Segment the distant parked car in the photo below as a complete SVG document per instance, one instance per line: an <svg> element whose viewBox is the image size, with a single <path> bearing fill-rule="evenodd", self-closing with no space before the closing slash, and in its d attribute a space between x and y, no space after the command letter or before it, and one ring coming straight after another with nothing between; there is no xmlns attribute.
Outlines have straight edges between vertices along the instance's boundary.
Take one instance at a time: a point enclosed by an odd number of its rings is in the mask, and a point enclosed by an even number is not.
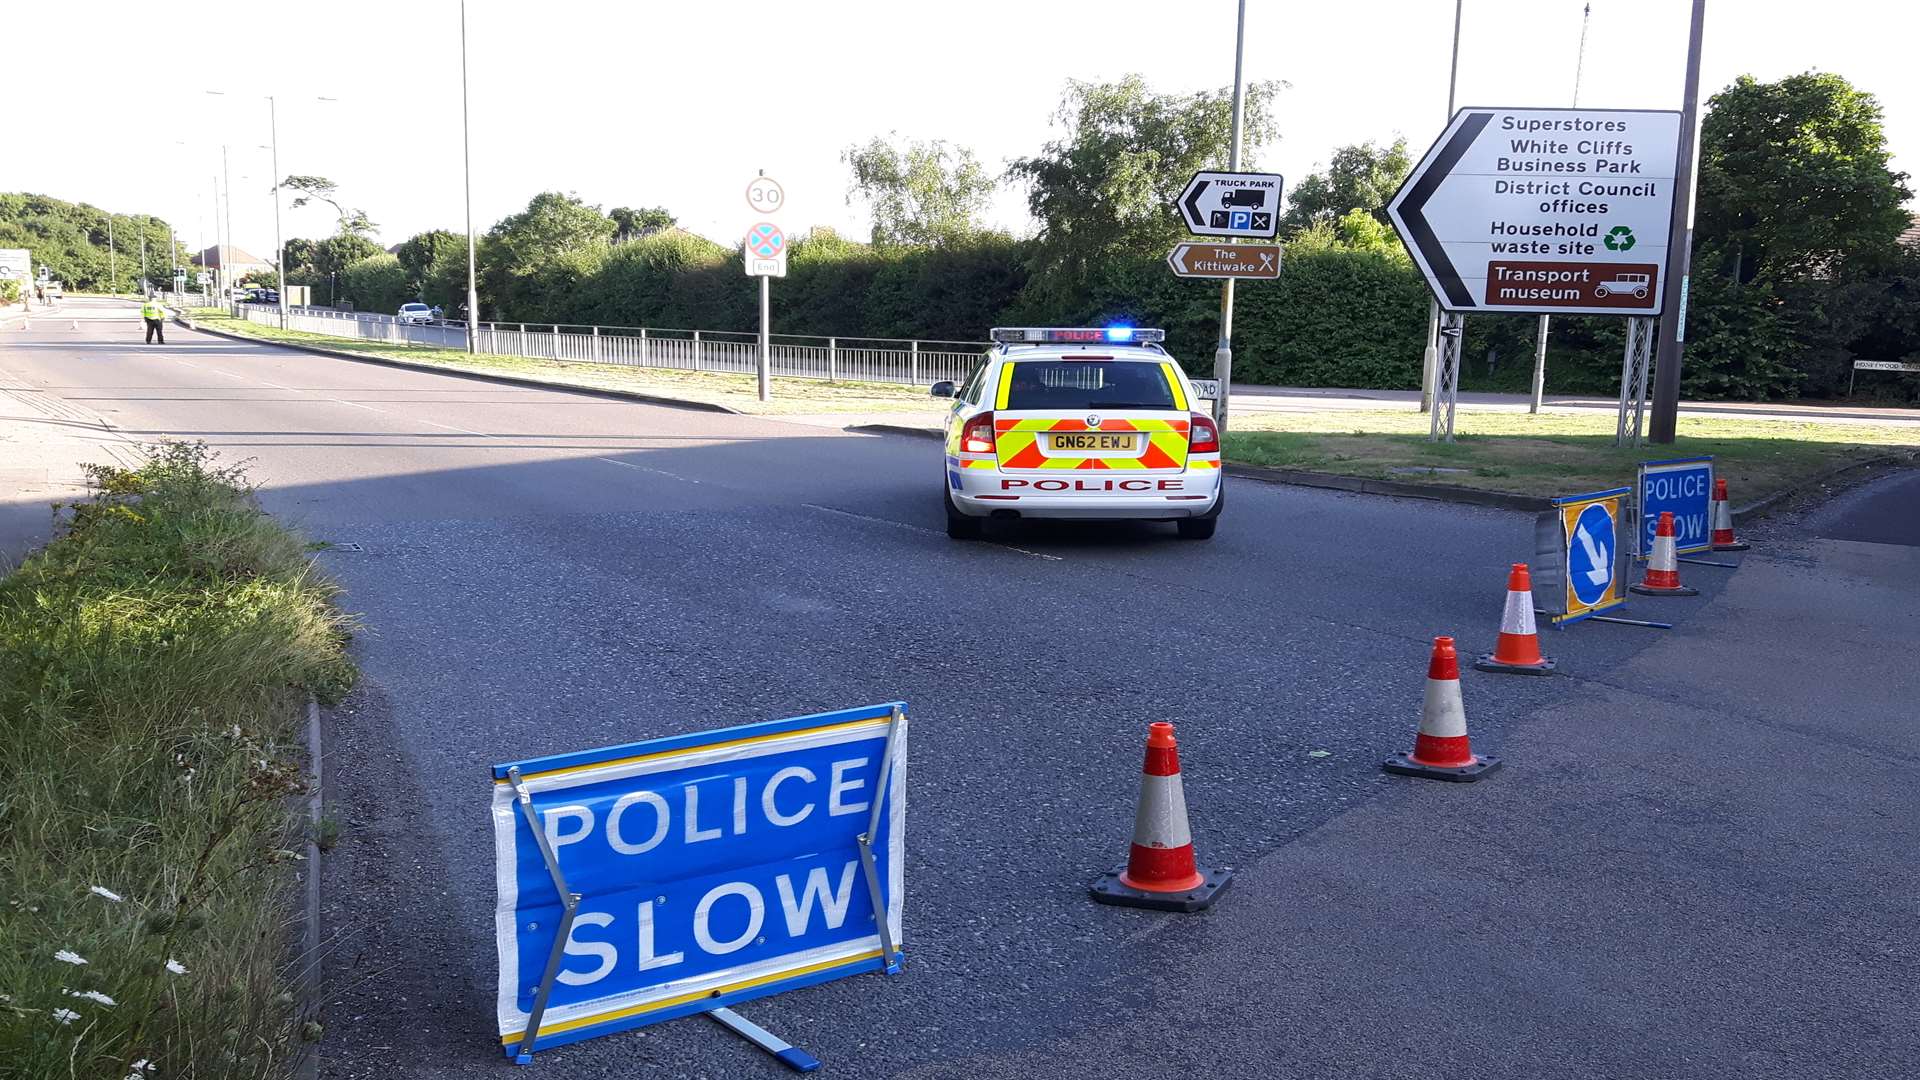
<svg viewBox="0 0 1920 1080"><path fill-rule="evenodd" d="M59 281L46 281L42 287L44 295L49 299L58 299L63 298L63 283Z"/></svg>
<svg viewBox="0 0 1920 1080"><path fill-rule="evenodd" d="M403 323L416 324L424 324L431 323L434 317L431 309L425 303L406 303L400 307L396 315L396 321Z"/></svg>

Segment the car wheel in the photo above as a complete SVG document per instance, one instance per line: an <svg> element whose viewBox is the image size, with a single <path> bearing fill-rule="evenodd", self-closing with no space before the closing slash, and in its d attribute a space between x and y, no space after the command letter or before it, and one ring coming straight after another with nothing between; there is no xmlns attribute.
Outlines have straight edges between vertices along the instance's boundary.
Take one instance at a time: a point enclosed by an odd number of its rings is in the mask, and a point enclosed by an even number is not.
<svg viewBox="0 0 1920 1080"><path fill-rule="evenodd" d="M1179 519L1175 522L1179 537L1183 539L1200 540L1210 539L1214 536L1220 516L1224 508L1225 498L1224 482L1213 507L1205 516Z"/></svg>
<svg viewBox="0 0 1920 1080"><path fill-rule="evenodd" d="M951 539L962 540L980 539L983 534L984 520L963 514L954 503L949 490L943 484L942 501L946 514L946 533Z"/></svg>

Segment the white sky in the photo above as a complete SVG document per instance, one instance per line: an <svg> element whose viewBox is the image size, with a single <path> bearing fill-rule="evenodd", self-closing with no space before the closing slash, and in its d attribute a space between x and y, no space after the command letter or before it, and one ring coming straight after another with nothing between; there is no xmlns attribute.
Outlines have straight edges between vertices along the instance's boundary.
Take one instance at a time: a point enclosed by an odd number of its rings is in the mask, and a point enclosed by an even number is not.
<svg viewBox="0 0 1920 1080"><path fill-rule="evenodd" d="M1042 145L1065 79L1108 80L1138 71L1159 91L1188 92L1231 83L1234 0L801 0L704 3L469 0L474 222L481 231L543 189L570 190L603 207L665 205L692 229L731 243L749 221L742 189L761 168L787 188L789 232L824 223L864 240L865 214L845 202L844 148L887 131L966 144L994 170ZM365 207L388 245L428 227L463 228L458 0L335 0L316 9L277 4L231 5L217 18L115 0L17 5L4 18L7 40L44 44L8 50L19 80L39 91L39 109L9 115L0 142L0 190L30 190L116 210L169 215L190 248L212 243L211 194L223 140L232 143L235 242L265 258L274 244L266 103L244 93L280 94L280 172L330 176L349 205ZM1275 106L1282 138L1254 155L1295 182L1344 144L1405 134L1418 152L1439 132L1445 117L1452 0L1249 1L1245 76L1291 82ZM1897 168L1920 173L1920 6L1901 0L1710 0L1702 98L1746 72L1767 80L1814 68L1840 73L1881 99ZM1458 105L1565 105L1572 95L1583 0L1465 0ZM1594 0L1580 102L1587 107L1678 108L1686 37L1686 0ZM333 212L322 206L285 214L286 237L328 234ZM993 223L1017 232L1030 230L1023 195L1009 189L997 200ZM169 64L183 73L173 101L152 96Z"/></svg>

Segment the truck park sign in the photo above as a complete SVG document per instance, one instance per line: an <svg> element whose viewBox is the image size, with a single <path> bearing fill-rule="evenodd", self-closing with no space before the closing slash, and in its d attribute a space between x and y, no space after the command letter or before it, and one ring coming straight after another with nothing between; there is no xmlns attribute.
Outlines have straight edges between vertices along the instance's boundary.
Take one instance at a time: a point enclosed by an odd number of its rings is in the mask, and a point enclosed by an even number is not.
<svg viewBox="0 0 1920 1080"><path fill-rule="evenodd" d="M1678 112L1512 108L1462 108L1387 206L1389 216L1442 307L1454 312L1658 315L1667 263L1667 235L1674 197L1679 117Z"/></svg>

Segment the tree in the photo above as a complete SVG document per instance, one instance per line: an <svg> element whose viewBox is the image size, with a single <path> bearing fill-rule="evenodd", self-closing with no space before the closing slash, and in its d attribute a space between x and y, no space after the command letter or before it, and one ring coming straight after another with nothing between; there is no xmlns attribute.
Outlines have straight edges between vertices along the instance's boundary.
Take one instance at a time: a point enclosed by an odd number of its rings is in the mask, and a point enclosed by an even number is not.
<svg viewBox="0 0 1920 1080"><path fill-rule="evenodd" d="M1737 282L1782 281L1817 273L1831 275L1848 262L1877 263L1892 258L1898 235L1910 222L1901 204L1913 195L1906 185L1907 174L1891 171L1879 102L1838 75L1810 72L1765 84L1745 75L1711 98L1701 133L1696 243L1722 263Z"/></svg>
<svg viewBox="0 0 1920 1080"><path fill-rule="evenodd" d="M453 310L464 301L466 271L467 270L465 237L446 230L432 230L414 235L399 246L396 254L407 276L409 290L426 302L439 305L448 310Z"/></svg>
<svg viewBox="0 0 1920 1080"><path fill-rule="evenodd" d="M166 288L174 265L189 266L188 252L178 247L169 255L170 230L165 219L143 214L108 214L96 207L29 193L0 193L0 247L28 248L36 265L48 267L53 277L72 291L104 291L115 282L123 289L133 288L141 267L139 255L143 235L148 255L149 280ZM108 250L111 220L112 253Z"/></svg>
<svg viewBox="0 0 1920 1080"><path fill-rule="evenodd" d="M662 207L635 209L620 206L609 212L608 216L615 224L616 230L613 240L615 244L628 242L659 231L675 227L677 223L676 217Z"/></svg>
<svg viewBox="0 0 1920 1080"><path fill-rule="evenodd" d="M290 205L295 210L317 200L332 206L337 212L337 230L339 234L366 237L376 230L376 224L370 221L364 210L346 207L336 198L338 185L322 176L290 175L281 183L281 187L300 193Z"/></svg>
<svg viewBox="0 0 1920 1080"><path fill-rule="evenodd" d="M899 139L897 133L887 138L875 137L864 146L849 146L840 157L853 171L846 199L850 205L857 198L868 205L873 218L872 243L881 246L943 246L981 231L976 219L985 211L998 182L985 171L969 148L952 146L941 140L926 142Z"/></svg>
<svg viewBox="0 0 1920 1080"><path fill-rule="evenodd" d="M605 246L613 236L617 225L596 206L587 204L574 195L546 191L534 197L525 211L502 219L486 234L504 262L504 269L514 273L529 272L567 253Z"/></svg>
<svg viewBox="0 0 1920 1080"><path fill-rule="evenodd" d="M395 256L383 253L359 260L345 268L341 282L342 294L360 310L394 313L400 305L414 298L407 288L406 271Z"/></svg>
<svg viewBox="0 0 1920 1080"><path fill-rule="evenodd" d="M1295 185L1288 195L1287 208L1281 219L1282 235L1291 236L1316 225L1335 223L1353 209L1364 210L1385 225L1387 219L1384 208L1410 171L1411 163L1404 137L1383 148L1370 141L1337 149L1325 171L1313 173Z"/></svg>
<svg viewBox="0 0 1920 1080"><path fill-rule="evenodd" d="M1138 74L1105 84L1070 81L1054 121L1065 133L1046 144L1038 155L1013 161L1008 175L1028 185L1030 209L1041 225L1033 271L1036 282L1053 289L1078 287L1101 260L1120 254L1150 254L1184 233L1173 202L1195 171L1227 165L1232 122L1232 98L1230 90L1179 95L1153 93ZM1263 81L1245 88L1245 144L1250 150L1271 141L1275 133L1270 106L1283 84Z"/></svg>

